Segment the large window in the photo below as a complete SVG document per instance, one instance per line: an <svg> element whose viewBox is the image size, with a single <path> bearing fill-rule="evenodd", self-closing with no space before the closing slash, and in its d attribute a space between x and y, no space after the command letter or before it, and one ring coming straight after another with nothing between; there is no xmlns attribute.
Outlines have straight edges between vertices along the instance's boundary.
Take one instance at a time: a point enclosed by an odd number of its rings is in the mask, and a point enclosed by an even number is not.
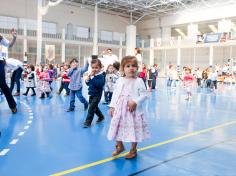
<svg viewBox="0 0 236 176"><path fill-rule="evenodd" d="M54 34L58 33L57 32L57 27L56 23L48 22L43 22L42 26L43 30L43 33Z"/></svg>
<svg viewBox="0 0 236 176"><path fill-rule="evenodd" d="M113 40L112 37L112 32L108 31L101 31L100 39L103 40L108 41L112 41Z"/></svg>
<svg viewBox="0 0 236 176"><path fill-rule="evenodd" d="M26 25L26 29L29 30L37 30L37 20L28 19L20 18L19 21L19 27L20 29L24 29L24 25ZM57 27L56 23L48 22L43 22L42 25L42 29L43 33L54 34L58 33L57 32Z"/></svg>
<svg viewBox="0 0 236 176"><path fill-rule="evenodd" d="M76 33L77 37L84 38L89 38L89 28L77 26L77 35Z"/></svg>
<svg viewBox="0 0 236 176"><path fill-rule="evenodd" d="M0 16L0 27L3 28L8 29L17 28L17 18L10 17L4 16Z"/></svg>
<svg viewBox="0 0 236 176"><path fill-rule="evenodd" d="M21 18L19 20L19 27L20 29L24 29L24 25L25 25L27 30L37 30L37 21L35 20Z"/></svg>
<svg viewBox="0 0 236 176"><path fill-rule="evenodd" d="M123 33L113 32L113 40L118 41L120 41L120 38L122 38L122 41L125 41L125 34Z"/></svg>

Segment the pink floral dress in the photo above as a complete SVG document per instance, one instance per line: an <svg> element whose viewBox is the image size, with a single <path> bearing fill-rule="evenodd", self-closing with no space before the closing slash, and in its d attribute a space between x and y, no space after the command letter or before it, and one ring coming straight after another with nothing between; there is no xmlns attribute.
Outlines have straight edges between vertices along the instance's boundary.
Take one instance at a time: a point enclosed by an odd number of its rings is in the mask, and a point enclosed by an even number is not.
<svg viewBox="0 0 236 176"><path fill-rule="evenodd" d="M149 137L149 132L147 128L147 124L144 118L144 114L137 115L135 111L133 112L128 111L128 103L131 99L131 94L133 87L133 80L127 80L124 85L121 93L116 104L114 113L111 121L109 130L107 135L109 140L115 139L116 141L129 142L140 142Z"/></svg>

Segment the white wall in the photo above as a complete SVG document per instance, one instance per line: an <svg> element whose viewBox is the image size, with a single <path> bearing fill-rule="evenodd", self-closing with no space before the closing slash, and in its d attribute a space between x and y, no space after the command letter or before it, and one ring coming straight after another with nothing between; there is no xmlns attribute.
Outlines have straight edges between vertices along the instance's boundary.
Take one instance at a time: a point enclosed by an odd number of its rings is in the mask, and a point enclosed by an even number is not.
<svg viewBox="0 0 236 176"><path fill-rule="evenodd" d="M55 7L51 7L48 12L43 18L44 21L55 22L58 24L58 32L61 32L61 28L66 27L66 24L71 23L74 25L76 25L93 28L94 24L94 14L93 10L87 9L83 9L78 7L61 4ZM5 1L1 0L1 10L0 15L32 19L37 19L37 0L13 0ZM120 32L125 33L127 24L124 22L126 19L122 20L121 18L114 15L107 14L99 12L98 17L98 30L106 30L116 32Z"/></svg>

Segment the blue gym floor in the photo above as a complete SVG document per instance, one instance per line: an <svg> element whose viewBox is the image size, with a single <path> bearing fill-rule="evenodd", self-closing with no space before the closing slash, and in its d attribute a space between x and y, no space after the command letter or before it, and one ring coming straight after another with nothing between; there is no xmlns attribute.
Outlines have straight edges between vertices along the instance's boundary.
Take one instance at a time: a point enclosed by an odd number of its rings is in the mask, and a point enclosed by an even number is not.
<svg viewBox="0 0 236 176"><path fill-rule="evenodd" d="M18 105L18 113L13 116L8 108L5 98L0 95L0 130L3 134L0 138L0 176L36 176L59 175L82 176L124 176L128 175L149 176L236 176L236 86L219 85L219 89L215 93L205 89L194 89L193 97L191 101L186 101L184 91L180 88L175 88L167 89L163 81L158 80L158 90L149 93L149 98L146 104L146 115L151 135L150 139L138 145L139 150L138 157L132 160L125 160L123 156L112 158L111 154L114 149L115 143L107 140L107 135L110 119L108 115L108 106L100 104L100 106L106 118L104 122L98 125L94 123L91 128L85 129L81 128L87 113L83 110L83 105L76 100L76 110L73 112L64 112L68 107L69 101L69 97L59 96L55 94L55 86L53 97L49 99L41 99L28 95L28 97L21 96L16 98ZM126 144L126 152L129 152L129 144Z"/></svg>

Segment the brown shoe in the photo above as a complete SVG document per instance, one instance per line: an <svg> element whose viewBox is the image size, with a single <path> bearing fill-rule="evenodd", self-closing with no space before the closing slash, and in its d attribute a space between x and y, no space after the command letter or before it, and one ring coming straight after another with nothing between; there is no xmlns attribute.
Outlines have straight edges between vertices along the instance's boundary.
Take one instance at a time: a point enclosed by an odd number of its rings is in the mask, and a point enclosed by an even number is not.
<svg viewBox="0 0 236 176"><path fill-rule="evenodd" d="M132 149L131 149L129 153L125 156L125 159L132 159L136 157L137 155L137 150L135 149L136 150Z"/></svg>
<svg viewBox="0 0 236 176"><path fill-rule="evenodd" d="M20 96L20 94L21 93L17 92L12 96Z"/></svg>
<svg viewBox="0 0 236 176"><path fill-rule="evenodd" d="M116 145L116 149L112 154L112 156L116 156L123 152L125 149L123 145Z"/></svg>

